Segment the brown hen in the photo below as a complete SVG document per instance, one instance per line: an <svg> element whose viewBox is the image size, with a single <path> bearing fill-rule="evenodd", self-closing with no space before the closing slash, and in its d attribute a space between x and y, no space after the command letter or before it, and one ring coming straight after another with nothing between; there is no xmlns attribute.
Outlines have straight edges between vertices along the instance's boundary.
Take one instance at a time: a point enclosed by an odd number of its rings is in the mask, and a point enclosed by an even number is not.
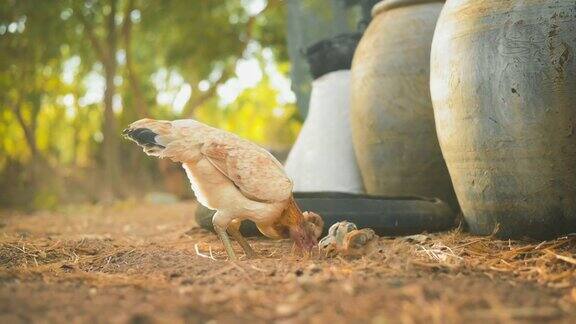
<svg viewBox="0 0 576 324"><path fill-rule="evenodd" d="M223 243L230 260L237 260L229 239L228 232L239 243L249 258L257 255L238 231L240 222L245 219L252 220L264 235L274 239L291 238L301 250L310 251L316 244L315 228L306 222L292 195L293 184L286 174L281 164L269 152L253 143L228 132L211 127L191 119L170 121L143 119L131 124L123 133L127 137L141 146L146 154L182 163L198 201L205 206L216 211L213 220L214 229Z"/></svg>

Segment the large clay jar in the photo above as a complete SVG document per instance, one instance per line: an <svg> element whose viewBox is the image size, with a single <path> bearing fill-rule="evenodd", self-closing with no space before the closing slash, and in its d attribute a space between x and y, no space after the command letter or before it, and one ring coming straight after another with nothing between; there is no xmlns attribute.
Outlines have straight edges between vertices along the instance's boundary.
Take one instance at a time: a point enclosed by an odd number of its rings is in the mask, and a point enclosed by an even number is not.
<svg viewBox="0 0 576 324"><path fill-rule="evenodd" d="M386 0L378 3L372 10L373 18L358 46L352 65L352 108L351 121L354 146L366 191L371 194L399 196L414 195L440 198L458 209L448 172L443 159L437 139L429 87L430 48L437 19L445 1L419 0Z"/></svg>
<svg viewBox="0 0 576 324"><path fill-rule="evenodd" d="M547 238L563 233L576 231L576 61L576 2L572 0L452 0L447 2L438 24L432 48L431 85L438 135L463 213L471 231L478 234L490 234L494 232L501 237L529 236L539 238Z"/></svg>

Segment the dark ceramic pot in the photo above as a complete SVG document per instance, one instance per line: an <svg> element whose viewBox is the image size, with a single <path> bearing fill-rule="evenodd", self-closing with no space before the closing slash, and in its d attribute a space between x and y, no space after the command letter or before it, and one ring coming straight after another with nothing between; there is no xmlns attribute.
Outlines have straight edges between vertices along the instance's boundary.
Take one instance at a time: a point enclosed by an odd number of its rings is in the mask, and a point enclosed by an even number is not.
<svg viewBox="0 0 576 324"><path fill-rule="evenodd" d="M431 86L438 136L466 222L473 233L488 235L494 233L501 238L529 237L545 239L576 231L576 1L570 0L533 1L510 0L459 0L448 1L439 19L432 48L431 63Z"/></svg>

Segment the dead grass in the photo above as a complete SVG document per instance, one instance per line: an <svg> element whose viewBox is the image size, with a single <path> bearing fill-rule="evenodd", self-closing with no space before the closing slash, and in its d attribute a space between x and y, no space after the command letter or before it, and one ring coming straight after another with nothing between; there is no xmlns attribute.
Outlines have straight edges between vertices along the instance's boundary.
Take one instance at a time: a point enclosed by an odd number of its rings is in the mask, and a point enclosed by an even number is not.
<svg viewBox="0 0 576 324"><path fill-rule="evenodd" d="M565 236L552 241L547 241L535 243L507 240L508 241L497 240L491 237L477 237L462 233L459 229L451 232L426 236L424 241L414 244L408 243L412 248L412 255L416 257L416 264L427 267L444 267L456 271L469 270L480 271L490 277L499 274L508 274L524 281L534 281L555 288L565 288L576 287L576 235ZM407 239L396 239L403 242Z"/></svg>

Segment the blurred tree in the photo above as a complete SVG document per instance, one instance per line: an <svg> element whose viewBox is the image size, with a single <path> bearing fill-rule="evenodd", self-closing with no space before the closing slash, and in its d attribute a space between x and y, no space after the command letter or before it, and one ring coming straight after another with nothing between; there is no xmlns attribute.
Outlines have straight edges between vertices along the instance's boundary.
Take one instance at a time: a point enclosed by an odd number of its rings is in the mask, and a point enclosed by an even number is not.
<svg viewBox="0 0 576 324"><path fill-rule="evenodd" d="M285 34L281 27L284 21L284 11L281 0L263 1L263 7L249 12L243 3L251 3L255 1L196 1L192 6L190 2L171 0L167 0L159 3L146 3L142 8L142 36L147 37L138 44L144 44L162 52L163 65L175 68L192 87L192 96L182 111L181 116L190 116L196 108L215 96L217 87L233 77L238 59L244 56L247 46L253 41L259 42L275 50L275 54L281 59L286 60Z"/></svg>
<svg viewBox="0 0 576 324"><path fill-rule="evenodd" d="M119 142L117 122L114 111L115 81L118 66L117 62L118 30L117 22L118 0L109 0L105 3L101 2L86 2L83 4L77 1L73 1L75 15L82 24L85 34L91 45L96 55L95 55L104 68L105 85L104 100L103 137L104 175L106 190L106 194L112 197L121 193L119 182L120 178ZM97 29L101 30L103 35L102 39L99 38ZM125 19L125 23L130 19Z"/></svg>
<svg viewBox="0 0 576 324"><path fill-rule="evenodd" d="M231 130L271 148L284 149L291 144L299 129L298 115L290 97L278 92L289 69L285 30L286 8L282 0L224 0L220 1L136 0L73 0L53 1L8 0L0 2L0 107L0 194L0 205L26 204L33 207L51 207L59 201L101 200L103 187L110 195L137 194L151 188L161 189L166 174L175 171L148 158L129 144L120 140L120 127L138 118L196 118ZM32 172L34 165L41 165L51 171ZM246 83L246 72L253 81Z"/></svg>
<svg viewBox="0 0 576 324"><path fill-rule="evenodd" d="M132 49L132 28L135 15L139 14L136 8L136 0L128 0L123 17L122 33L125 57L126 74L129 81L130 89L134 98L134 106L137 118L143 118L149 115L148 105L142 92L141 84L132 56L133 56Z"/></svg>
<svg viewBox="0 0 576 324"><path fill-rule="evenodd" d="M0 55L0 61L5 63L0 65L1 83L2 91L0 97L3 103L0 109L7 110L12 114L4 114L5 118L14 118L24 136L27 153L33 159L41 159L37 145L36 134L38 118L43 100L58 95L60 68L58 64L61 42L66 33L63 26L53 21L54 16L59 16L59 8L43 3L37 4L30 1L19 1L10 6L3 6L0 10L2 39ZM38 43L41 38L44 42Z"/></svg>
<svg viewBox="0 0 576 324"><path fill-rule="evenodd" d="M41 196L41 190L51 187L48 183L40 183L44 174L52 171L48 162L48 157L42 149L53 149L48 145L43 145L39 130L43 107L56 105L56 98L63 92L63 86L60 80L61 67L59 61L61 54L61 45L67 38L69 34L64 26L55 18L59 16L61 7L43 2L39 3L28 1L9 1L0 7L0 63L0 88L0 103L1 126L0 131L0 166L4 166L2 186L2 196L10 196L4 193L17 192L22 202ZM19 172L9 172L16 169Z"/></svg>

